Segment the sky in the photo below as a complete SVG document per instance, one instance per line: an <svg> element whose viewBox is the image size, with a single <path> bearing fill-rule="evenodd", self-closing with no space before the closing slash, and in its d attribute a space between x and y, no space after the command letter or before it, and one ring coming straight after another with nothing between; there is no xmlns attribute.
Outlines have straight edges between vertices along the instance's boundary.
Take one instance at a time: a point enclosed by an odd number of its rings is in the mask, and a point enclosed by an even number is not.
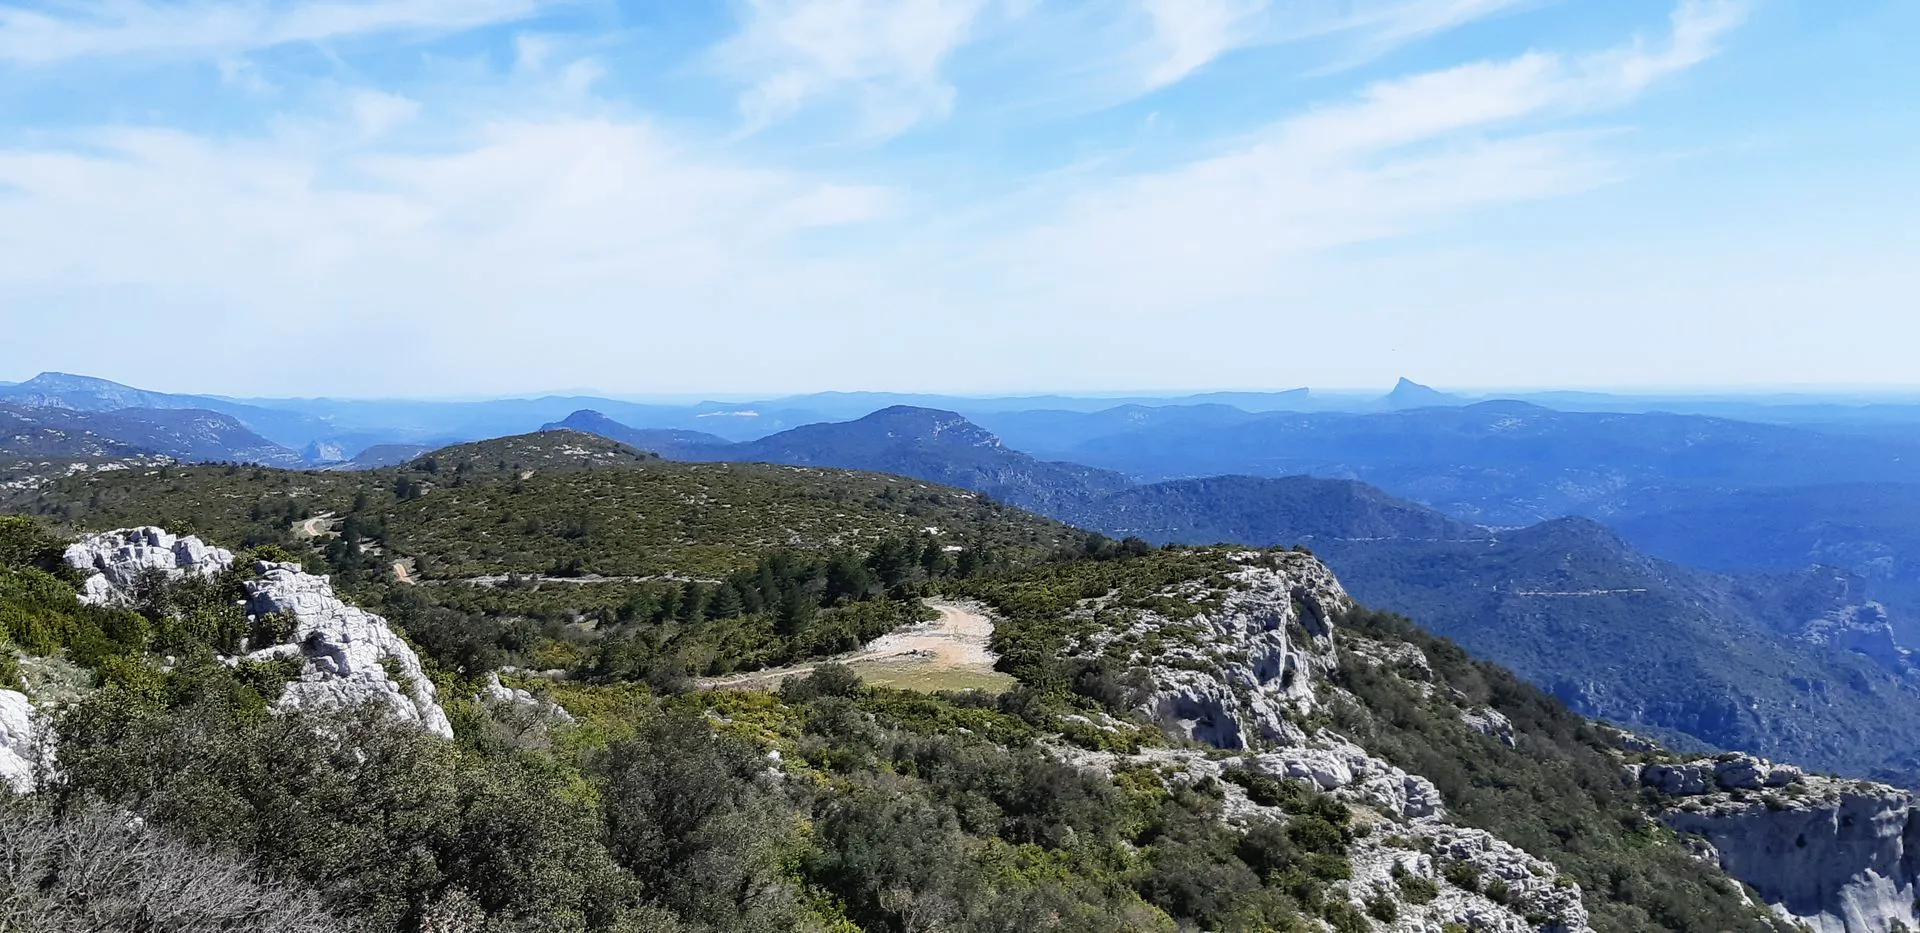
<svg viewBox="0 0 1920 933"><path fill-rule="evenodd" d="M60 369L157 389L242 395L449 396L577 389L624 395L880 390L968 393L1376 387L1403 375L1444 387L1892 387L1920 385L1920 3L1904 0L476 0L0 0L0 381Z"/></svg>

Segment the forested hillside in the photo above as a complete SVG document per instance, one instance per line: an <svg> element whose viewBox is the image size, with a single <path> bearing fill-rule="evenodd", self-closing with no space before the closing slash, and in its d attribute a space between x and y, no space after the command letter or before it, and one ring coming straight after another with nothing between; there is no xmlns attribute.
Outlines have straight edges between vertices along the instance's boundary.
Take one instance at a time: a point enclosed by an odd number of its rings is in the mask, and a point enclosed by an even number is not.
<svg viewBox="0 0 1920 933"><path fill-rule="evenodd" d="M59 767L31 797L0 804L7 825L4 922L36 932L95 922L116 929L159 910L194 929L674 931L1149 930L1378 930L1410 917L1476 917L1564 931L1771 930L1774 924L1668 832L1645 822L1623 780L1617 734L1593 729L1545 696L1391 621L1341 609L1339 589L1306 555L1095 548L1093 556L1033 555L975 575L916 571L902 582L984 601L1004 620L995 641L1020 684L1008 693L920 695L866 686L832 664L770 692L701 692L624 675L488 687L489 672L424 661L454 729L449 742L369 707L277 708L281 685L318 676L277 660L274 632L235 614L261 586L250 560L287 556L272 548L236 558L228 571L143 582L123 607L80 606L59 539L18 519L0 520L0 613L15 662L0 674L53 717ZM1376 797L1375 785L1290 779L1242 751L1198 747L1141 713L1141 689L1228 675L1236 652L1278 633L1232 635L1255 605L1286 606L1288 580L1297 588L1286 638L1314 680L1292 682L1303 762L1342 747L1336 724L1400 764L1430 768L1447 803ZM1404 655L1403 643L1436 659L1425 683L1412 683L1364 658ZM1459 716L1478 703L1512 720L1505 740L1473 731ZM1168 668L1191 645L1229 667ZM111 876L80 871L100 851L118 852ZM138 828L103 818L101 807L125 807L143 817ZM256 650L222 664L236 631ZM1073 646L1089 636L1109 646L1095 656ZM674 620L639 621L641 631L670 630ZM880 550L854 555L878 573Z"/></svg>

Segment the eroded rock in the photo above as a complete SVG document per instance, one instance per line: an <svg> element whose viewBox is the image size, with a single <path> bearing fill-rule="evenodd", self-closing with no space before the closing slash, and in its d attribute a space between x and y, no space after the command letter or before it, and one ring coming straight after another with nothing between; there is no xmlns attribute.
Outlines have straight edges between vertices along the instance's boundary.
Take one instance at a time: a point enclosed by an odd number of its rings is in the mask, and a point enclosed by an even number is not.
<svg viewBox="0 0 1920 933"><path fill-rule="evenodd" d="M452 725L437 701L436 688L426 676L416 653L379 617L339 600L326 577L303 573L296 564L260 564L258 578L246 582L248 613L256 617L281 615L294 621L291 643L256 651L248 656L256 661L297 654L304 661L301 677L288 685L279 702L282 707L303 708L351 705L373 700L389 706L400 719L418 723L429 732L452 739Z"/></svg>
<svg viewBox="0 0 1920 933"><path fill-rule="evenodd" d="M1661 815L1662 822L1693 840L1696 856L1716 862L1725 872L1755 889L1779 916L1800 922L1818 933L1884 933L1899 924L1920 926L1914 898L1920 895L1920 811L1911 792L1873 783L1804 775L1800 769L1748 755L1651 765L1640 768L1639 782L1675 799Z"/></svg>
<svg viewBox="0 0 1920 933"><path fill-rule="evenodd" d="M27 793L34 789L36 778L35 763L39 754L39 728L35 709L26 695L10 690L0 690L0 779L16 793Z"/></svg>
<svg viewBox="0 0 1920 933"><path fill-rule="evenodd" d="M132 600L133 591L145 575L157 572L172 580L187 577L210 577L228 569L234 560L231 551L209 546L196 537L178 537L158 527L149 526L88 535L66 549L64 556L67 563L78 570L94 572L83 583L80 601L92 605L128 605Z"/></svg>

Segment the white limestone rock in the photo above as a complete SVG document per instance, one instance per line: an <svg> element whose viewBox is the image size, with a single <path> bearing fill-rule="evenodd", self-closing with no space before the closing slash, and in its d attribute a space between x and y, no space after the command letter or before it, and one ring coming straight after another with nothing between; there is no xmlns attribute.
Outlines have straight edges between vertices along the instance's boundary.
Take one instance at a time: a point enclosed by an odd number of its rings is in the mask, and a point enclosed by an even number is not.
<svg viewBox="0 0 1920 933"><path fill-rule="evenodd" d="M1432 782L1368 755L1363 749L1330 733L1322 733L1311 739L1315 747L1286 748L1225 761L1226 768L1244 768L1270 778L1300 780L1342 799L1371 806L1406 820L1442 819L1446 814L1438 791Z"/></svg>
<svg viewBox="0 0 1920 933"><path fill-rule="evenodd" d="M401 720L419 723L426 731L452 739L452 725L437 701L436 688L425 675L416 653L378 616L347 604L335 596L328 578L304 573L295 564L261 564L258 579L246 582L248 613L256 618L278 613L294 620L292 643L259 650L249 656L257 660L298 653L303 660L302 676L288 685L278 704L286 708L302 708L352 705L372 699L388 705Z"/></svg>
<svg viewBox="0 0 1920 933"><path fill-rule="evenodd" d="M131 591L145 574L158 571L171 579L212 576L230 568L234 558L230 551L209 546L196 537L178 537L159 528L150 526L88 535L68 547L63 556L69 565L79 570L94 572L83 582L80 601L92 605L125 605L131 602Z"/></svg>
<svg viewBox="0 0 1920 933"><path fill-rule="evenodd" d="M1349 850L1354 873L1347 895L1358 908L1380 893L1397 899L1400 914L1388 927L1395 931L1438 933L1451 924L1491 933L1589 933L1589 918L1577 885L1560 875L1552 864L1535 858L1485 832L1436 822L1402 826L1379 826ZM1444 865L1455 862L1470 866L1477 880L1470 890L1447 881ZM1431 884L1438 893L1428 902L1402 896L1403 884L1412 884L1411 878ZM1502 900L1495 900L1486 893L1496 879L1507 890Z"/></svg>
<svg viewBox="0 0 1920 933"><path fill-rule="evenodd" d="M36 778L36 762L40 756L40 731L34 707L26 695L10 690L0 690L0 779L16 793L28 793L34 789Z"/></svg>
<svg viewBox="0 0 1920 933"><path fill-rule="evenodd" d="M1511 721L1503 714L1488 707L1462 711L1462 719L1469 727L1482 734L1493 738L1509 748L1514 747L1516 742Z"/></svg>
<svg viewBox="0 0 1920 933"><path fill-rule="evenodd" d="M1150 657L1135 652L1132 663L1148 668L1153 686L1139 707L1145 714L1196 741L1229 750L1302 744L1307 734L1292 721L1314 710L1314 682L1336 664L1330 618L1352 602L1329 569L1309 555L1289 552L1242 552L1230 556L1242 568L1230 574L1230 588L1216 594L1199 583L1163 595L1198 602L1218 599L1218 606L1176 621L1149 611L1139 613L1130 628L1102 631L1076 650L1083 656L1101 656L1115 642L1135 636L1177 635L1153 638L1161 653Z"/></svg>
<svg viewBox="0 0 1920 933"><path fill-rule="evenodd" d="M1915 898L1920 896L1920 810L1912 793L1880 784L1804 775L1799 769L1747 755L1670 764L1650 764L1640 770L1640 783L1674 798L1660 818L1668 827L1688 836L1698 857L1715 862L1729 875L1752 887L1778 916L1803 923L1816 933L1885 933L1897 923L1920 928Z"/></svg>
<svg viewBox="0 0 1920 933"><path fill-rule="evenodd" d="M536 696L527 690L507 687L501 681L497 672L490 672L482 693L475 697L476 701L503 704L531 709L555 721L569 723L574 722L574 717L556 703Z"/></svg>

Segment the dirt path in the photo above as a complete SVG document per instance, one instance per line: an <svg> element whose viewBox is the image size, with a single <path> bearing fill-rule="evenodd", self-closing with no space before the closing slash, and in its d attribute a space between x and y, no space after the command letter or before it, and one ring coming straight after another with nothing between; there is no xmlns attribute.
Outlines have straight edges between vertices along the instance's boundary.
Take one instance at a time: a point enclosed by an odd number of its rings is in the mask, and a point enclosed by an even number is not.
<svg viewBox="0 0 1920 933"><path fill-rule="evenodd" d="M849 666L871 683L925 690L962 689L1004 689L1011 684L1011 678L992 669L997 657L989 647L994 628L991 618L978 605L934 600L927 604L940 614L937 619L899 629L872 642L859 650L829 659ZM786 678L812 673L824 660L806 664L700 680L702 689L770 689Z"/></svg>
<svg viewBox="0 0 1920 933"><path fill-rule="evenodd" d="M335 517L333 513L325 513L295 524L294 532L297 538L317 538L331 533L331 524Z"/></svg>

